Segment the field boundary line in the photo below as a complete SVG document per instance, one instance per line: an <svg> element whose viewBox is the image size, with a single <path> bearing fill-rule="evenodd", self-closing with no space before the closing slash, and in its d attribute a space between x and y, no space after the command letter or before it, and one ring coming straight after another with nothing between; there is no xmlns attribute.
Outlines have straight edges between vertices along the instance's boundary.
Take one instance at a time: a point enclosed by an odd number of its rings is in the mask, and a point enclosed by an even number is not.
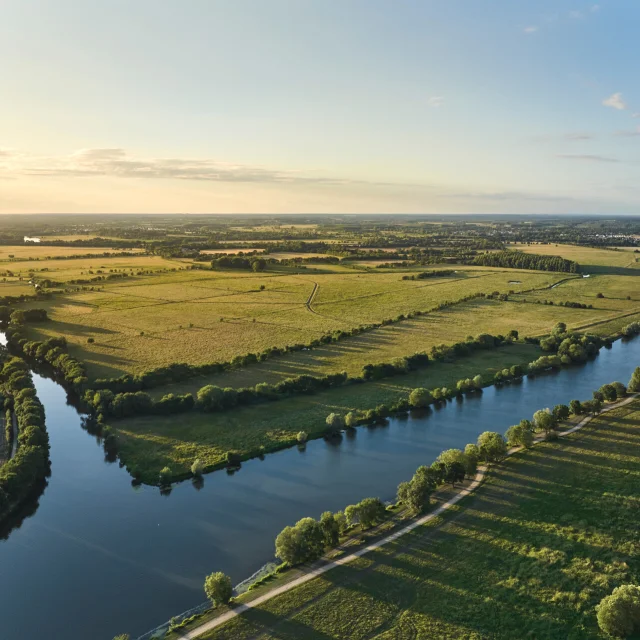
<svg viewBox="0 0 640 640"><path fill-rule="evenodd" d="M458 493L431 512L421 517L395 532L342 558L328 562L319 567L312 569L302 576L288 583L270 591L247 603L242 604L216 618L198 627L179 636L183 640L194 640L203 634L228 622L239 615L317 577L333 569L351 562L366 554L392 542L421 526L430 522L472 493L482 484L488 473L490 467L484 466L479 468L475 477L468 487L461 489ZM577 425L565 431L556 433L560 437L565 437L581 429L598 416L586 416ZM639 394L631 394L627 398L603 408L599 415L628 404L636 399ZM507 452L507 457L521 451L524 447L512 447ZM534 445L546 441L543 436L536 438Z"/></svg>

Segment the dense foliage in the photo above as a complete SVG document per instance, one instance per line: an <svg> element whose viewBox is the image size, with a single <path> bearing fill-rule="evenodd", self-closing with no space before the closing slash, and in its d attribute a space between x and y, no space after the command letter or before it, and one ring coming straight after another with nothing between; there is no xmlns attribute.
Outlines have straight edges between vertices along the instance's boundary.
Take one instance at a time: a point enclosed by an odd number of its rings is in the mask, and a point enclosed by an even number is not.
<svg viewBox="0 0 640 640"><path fill-rule="evenodd" d="M559 256L551 256L518 252L514 251L499 251L501 252L485 253L478 256L473 260L473 264L477 265L495 267L500 267L546 271L576 273L580 271L580 267L576 262L565 259Z"/></svg>
<svg viewBox="0 0 640 640"><path fill-rule="evenodd" d="M0 519L26 499L34 490L38 483L43 481L49 469L49 443L45 425L44 408L37 397L30 372L26 364L22 359L14 357L5 362L0 373L0 379L3 391L16 416L18 428L18 446L16 455L0 467Z"/></svg>

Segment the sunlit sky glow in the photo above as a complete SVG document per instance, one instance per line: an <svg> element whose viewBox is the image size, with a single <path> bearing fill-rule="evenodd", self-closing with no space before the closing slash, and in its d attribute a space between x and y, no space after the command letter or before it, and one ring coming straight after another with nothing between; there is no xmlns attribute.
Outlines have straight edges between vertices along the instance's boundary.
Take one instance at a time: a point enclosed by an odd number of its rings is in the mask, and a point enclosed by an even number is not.
<svg viewBox="0 0 640 640"><path fill-rule="evenodd" d="M3 0L0 13L0 212L212 212L637 213L640 209L640 87L638 83L640 4L637 0L604 0L599 4L574 0L190 0Z"/></svg>

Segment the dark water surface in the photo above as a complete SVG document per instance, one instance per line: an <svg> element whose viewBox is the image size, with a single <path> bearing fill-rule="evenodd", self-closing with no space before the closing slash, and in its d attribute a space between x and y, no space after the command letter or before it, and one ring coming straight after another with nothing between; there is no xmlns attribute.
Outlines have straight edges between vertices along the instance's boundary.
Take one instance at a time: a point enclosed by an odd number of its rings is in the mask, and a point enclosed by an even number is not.
<svg viewBox="0 0 640 640"><path fill-rule="evenodd" d="M35 512L0 542L0 637L4 640L110 640L117 633L128 632L134 637L204 600L202 586L205 575L214 570L225 571L238 583L272 558L274 538L283 527L305 516L319 516L323 510L338 510L369 495L391 500L398 482L409 478L420 464L430 464L443 449L464 446L484 430L504 431L512 424L540 409L577 398L583 400L604 383L619 380L626 383L640 360L640 338L625 344L619 341L588 364L499 389L487 388L481 396L451 403L424 416L390 420L388 427L361 427L338 442L312 441L303 453L295 448L244 463L240 471L231 476L222 470L206 476L201 491L187 481L175 487L169 496L162 496L157 488L133 488L126 470L105 461L102 446L81 427L78 412L66 403L65 390L49 379L34 375L38 394L45 407L51 446L52 476Z"/></svg>

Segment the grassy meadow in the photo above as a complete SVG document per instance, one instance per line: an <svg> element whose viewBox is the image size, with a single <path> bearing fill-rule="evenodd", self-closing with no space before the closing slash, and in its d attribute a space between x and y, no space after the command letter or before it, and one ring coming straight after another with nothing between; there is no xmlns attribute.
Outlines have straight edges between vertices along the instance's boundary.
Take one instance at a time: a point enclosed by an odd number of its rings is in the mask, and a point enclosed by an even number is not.
<svg viewBox="0 0 640 640"><path fill-rule="evenodd" d="M128 252L142 252L142 249L119 249L115 248L83 246L77 247L51 246L43 246L38 244L12 245L0 245L0 262L10 261L14 264L22 260L35 261L45 261L51 258L75 256L90 254L98 254L127 251Z"/></svg>
<svg viewBox="0 0 640 640"><path fill-rule="evenodd" d="M244 457L259 455L260 447L270 450L294 444L297 432L304 430L313 438L322 436L326 429L325 417L332 412L344 414L351 410L372 409L383 403L388 405L406 397L416 387L430 388L453 385L461 378L482 374L489 383L496 371L518 364L526 364L542 354L536 345L515 344L494 350L479 352L451 363L434 363L424 369L391 378L337 388L310 395L296 396L270 403L235 408L231 411L209 414L197 412L176 415L139 417L113 421L111 425L116 433L120 457L130 469L139 469L145 482L156 483L161 468L168 466L174 475L188 474L191 465L197 457L208 467L222 465L226 451L233 451Z"/></svg>
<svg viewBox="0 0 640 640"><path fill-rule="evenodd" d="M599 249L575 245L553 244L513 244L509 245L509 249L535 254L559 256L576 262L583 267L582 271L586 273L609 273L623 275L640 275L640 255L620 248L616 249Z"/></svg>
<svg viewBox="0 0 640 640"><path fill-rule="evenodd" d="M515 455L493 469L482 487L444 515L348 565L336 569L248 611L219 628L202 636L203 640L249 639L274 640L342 640L431 638L511 640L517 638L592 640L608 638L597 627L594 606L617 585L640 582L640 549L637 532L638 496L640 492L640 400L597 417L584 429L560 441L545 443Z"/></svg>
<svg viewBox="0 0 640 640"><path fill-rule="evenodd" d="M454 301L474 293L509 292L549 286L563 278L560 274L511 271L461 271L454 276L431 280L403 281L400 273L361 272L346 268L309 270L301 274L289 268L257 274L251 272L182 270L184 263L151 257L122 259L123 268L139 259L138 268L157 269L158 274L98 283L100 291L82 291L59 294L49 300L35 302L30 305L46 307L52 322L27 327L28 334L35 340L61 334L68 338L71 353L87 363L90 377L108 377L127 372L138 372L177 361L195 363L231 360L234 356L295 343L305 343L335 330L344 330L419 310L427 310L447 301ZM407 331L414 336L374 357L378 361L392 354L401 355L415 352L420 345L455 341L446 327L439 327L429 342L419 340L414 344L415 333L408 327L397 332ZM491 329L473 317L462 323L460 337ZM114 268L118 259L91 261L93 268ZM534 322L537 332L547 331L554 322ZM47 274L53 278L61 277L66 263L57 265L60 270ZM576 314L580 322L587 322L598 314ZM509 321L499 326L519 328Z"/></svg>

